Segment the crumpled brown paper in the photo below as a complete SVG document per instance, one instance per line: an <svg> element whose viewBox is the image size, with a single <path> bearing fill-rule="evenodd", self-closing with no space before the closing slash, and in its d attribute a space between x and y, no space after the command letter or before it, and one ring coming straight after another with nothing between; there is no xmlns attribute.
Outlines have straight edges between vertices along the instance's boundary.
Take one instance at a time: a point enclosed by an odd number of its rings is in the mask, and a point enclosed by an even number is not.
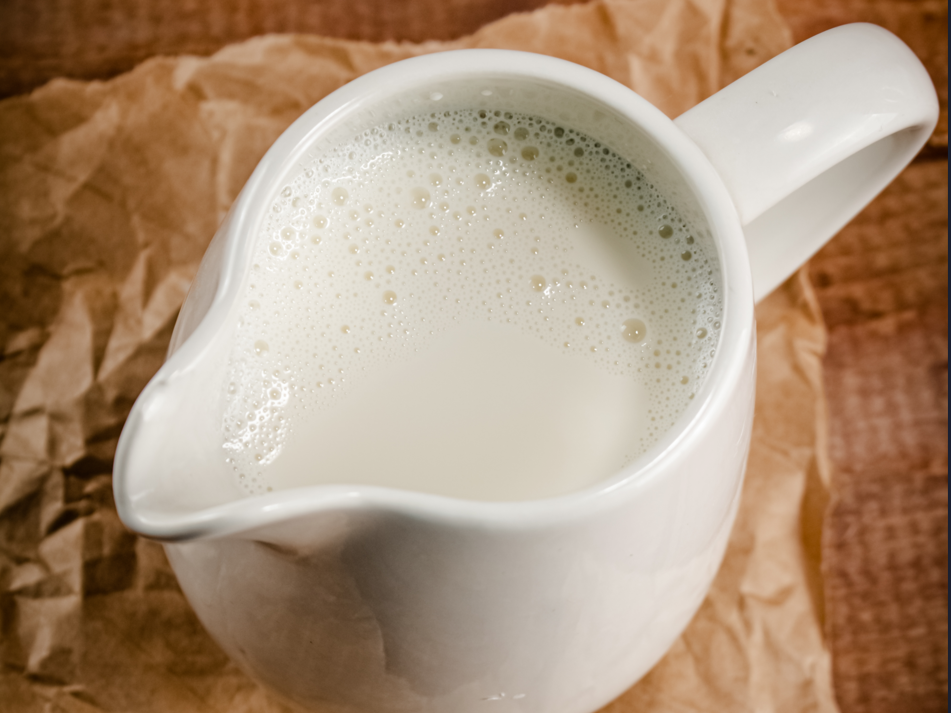
<svg viewBox="0 0 951 713"><path fill-rule="evenodd" d="M770 2L758 0L605 0L511 16L453 43L378 45L305 36L269 36L226 48L211 58L158 58L106 83L57 80L29 95L0 102L0 512L0 709L14 711L279 711L284 707L242 674L204 633L181 594L160 547L127 532L116 516L111 494L111 465L117 438L132 402L161 363L181 301L216 226L265 150L292 120L327 93L366 71L409 56L456 47L502 47L549 53L594 68L636 89L673 117L790 45L789 33ZM828 480L821 370L825 333L809 282L802 272L758 307L759 371L756 426L742 506L722 570L698 616L662 662L606 711L835 711L829 657L823 641L818 546Z"/></svg>

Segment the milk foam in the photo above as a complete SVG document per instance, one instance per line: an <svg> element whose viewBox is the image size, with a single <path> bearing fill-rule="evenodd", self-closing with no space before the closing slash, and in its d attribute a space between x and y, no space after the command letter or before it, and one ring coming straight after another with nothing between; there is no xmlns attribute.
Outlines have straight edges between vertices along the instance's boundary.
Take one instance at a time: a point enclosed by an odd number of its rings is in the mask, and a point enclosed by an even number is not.
<svg viewBox="0 0 951 713"><path fill-rule="evenodd" d="M253 267L247 280L223 398L224 455L246 493L317 483L377 484L485 500L523 499L563 494L609 477L656 442L690 403L711 362L719 332L722 303L715 252L632 165L593 138L541 118L498 111L472 110L418 116L370 129L344 145L310 156L274 199L257 240Z"/></svg>

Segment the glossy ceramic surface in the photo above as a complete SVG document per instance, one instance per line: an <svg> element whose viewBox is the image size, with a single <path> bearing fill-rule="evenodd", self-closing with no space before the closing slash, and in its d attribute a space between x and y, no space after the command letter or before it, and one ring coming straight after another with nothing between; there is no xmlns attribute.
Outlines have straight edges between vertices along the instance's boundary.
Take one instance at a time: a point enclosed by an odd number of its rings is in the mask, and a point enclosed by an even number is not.
<svg viewBox="0 0 951 713"><path fill-rule="evenodd" d="M116 502L123 520L135 531L163 541L183 589L208 631L248 673L300 705L326 711L373 711L589 713L618 695L655 664L695 614L719 566L738 505L751 430L755 376L754 297L774 288L896 174L926 140L937 118L937 101L924 69L904 46L884 30L861 24L833 31L793 49L673 122L634 93L596 72L547 57L496 50L470 50L416 58L371 73L326 98L293 124L261 161L209 249L173 334L169 359L138 399L122 435L115 467ZM677 196L717 244L725 298L723 329L709 376L692 406L663 440L625 471L597 486L565 497L528 502L482 503L372 487L314 487L244 498L214 470L216 431L202 396L230 321L260 214L301 151L396 96L417 107L437 106L469 91L495 92L501 100L577 104L579 122L592 122L630 147L625 155Z"/></svg>

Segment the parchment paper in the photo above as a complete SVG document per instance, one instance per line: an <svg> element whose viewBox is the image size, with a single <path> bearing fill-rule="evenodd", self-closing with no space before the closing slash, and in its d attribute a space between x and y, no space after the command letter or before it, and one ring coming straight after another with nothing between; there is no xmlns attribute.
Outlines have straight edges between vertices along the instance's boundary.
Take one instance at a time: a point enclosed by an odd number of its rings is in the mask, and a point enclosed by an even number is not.
<svg viewBox="0 0 951 713"><path fill-rule="evenodd" d="M226 48L211 58L157 58L107 83L55 80L31 95L0 102L0 529L0 709L7 711L281 711L283 706L237 670L206 635L184 600L160 547L128 532L117 518L111 494L111 465L118 434L135 397L162 362L178 309L217 224L265 150L291 121L324 95L360 74L404 57L456 47L514 48L552 54L596 69L630 86L673 117L790 45L790 35L769 0L607 0L510 16L456 42L378 45L305 36L267 36ZM651 711L834 711L829 658L823 639L818 552L828 481L821 368L826 333L807 277L801 272L758 307L759 370L756 424L743 502L724 565L701 611L671 651L649 675L606 709L612 713Z"/></svg>

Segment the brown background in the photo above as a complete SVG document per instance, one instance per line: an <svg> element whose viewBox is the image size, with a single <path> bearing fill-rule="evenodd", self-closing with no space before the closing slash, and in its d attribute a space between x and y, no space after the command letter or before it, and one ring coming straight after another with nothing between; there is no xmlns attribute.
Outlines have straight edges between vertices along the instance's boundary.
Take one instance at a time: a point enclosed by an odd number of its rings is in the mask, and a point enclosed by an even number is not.
<svg viewBox="0 0 951 713"><path fill-rule="evenodd" d="M828 514L822 548L825 574L826 626L831 642L836 693L843 713L947 710L947 3L943 0L777 0L797 42L830 27L854 21L872 21L897 33L926 62L943 105L938 129L921 156L885 193L814 258L810 266L829 331L825 376L830 415L830 452L835 469L834 496ZM156 54L208 54L229 43L268 32L301 32L375 41L456 38L508 13L542 6L546 0L415 0L411 3L364 0L220 0L214 4L189 0L0 0L0 97L25 92L58 75L86 79L111 77Z"/></svg>

